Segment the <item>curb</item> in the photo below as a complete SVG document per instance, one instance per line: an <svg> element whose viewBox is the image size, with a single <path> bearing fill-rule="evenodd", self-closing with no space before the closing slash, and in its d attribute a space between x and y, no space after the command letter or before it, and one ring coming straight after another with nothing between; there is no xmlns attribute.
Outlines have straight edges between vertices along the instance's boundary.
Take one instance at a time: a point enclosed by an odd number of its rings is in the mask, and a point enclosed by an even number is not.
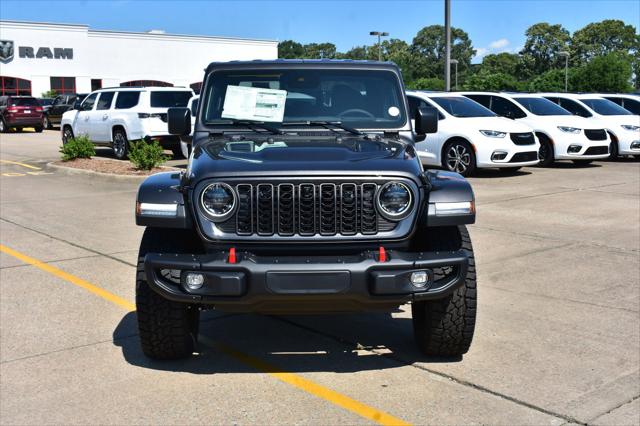
<svg viewBox="0 0 640 426"><path fill-rule="evenodd" d="M132 175L125 175L106 173L85 169L81 169L59 165L52 162L50 162L46 164L46 169L52 169L63 172L65 174L75 176L80 175L87 176L91 176L108 179L116 181L120 181L139 182L144 180L151 175L138 176ZM168 172L173 171L177 173L180 170L167 170Z"/></svg>

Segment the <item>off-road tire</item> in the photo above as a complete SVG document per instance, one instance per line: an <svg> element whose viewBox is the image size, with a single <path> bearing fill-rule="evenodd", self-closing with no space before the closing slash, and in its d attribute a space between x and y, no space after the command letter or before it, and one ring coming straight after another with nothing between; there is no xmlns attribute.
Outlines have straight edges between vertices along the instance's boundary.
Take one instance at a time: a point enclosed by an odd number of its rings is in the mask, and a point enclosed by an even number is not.
<svg viewBox="0 0 640 426"><path fill-rule="evenodd" d="M433 249L442 251L463 249L469 257L469 264L464 284L447 297L436 300L413 302L411 306L415 340L418 346L426 355L440 357L455 357L463 355L468 351L473 338L476 319L477 295L476 271L472 245L468 232L465 226L442 228L431 235L432 240L431 244Z"/></svg>
<svg viewBox="0 0 640 426"><path fill-rule="evenodd" d="M149 287L144 270L144 259L146 254L151 252L164 253L183 253L199 251L199 242L196 235L182 230L147 228L144 233L140 246L137 268L136 285L136 302L138 326L141 345L143 353L150 358L161 360L171 360L184 358L190 356L196 348L199 324L199 310L194 306L182 303L174 302L164 298Z"/></svg>

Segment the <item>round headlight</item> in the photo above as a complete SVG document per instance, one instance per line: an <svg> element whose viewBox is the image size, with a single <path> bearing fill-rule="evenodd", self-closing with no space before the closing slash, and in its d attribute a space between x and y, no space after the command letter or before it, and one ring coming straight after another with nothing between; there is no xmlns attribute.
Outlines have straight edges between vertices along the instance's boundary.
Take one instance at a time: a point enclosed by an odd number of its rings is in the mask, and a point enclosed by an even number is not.
<svg viewBox="0 0 640 426"><path fill-rule="evenodd" d="M400 182L388 182L382 186L378 193L377 200L377 206L380 213L386 218L390 220L399 220L405 217L411 211L412 199L411 190L404 184Z"/></svg>
<svg viewBox="0 0 640 426"><path fill-rule="evenodd" d="M236 198L234 190L228 184L222 183L213 183L209 185L202 191L200 199L202 208L209 218L216 222L223 221L230 217L234 213L236 206Z"/></svg>

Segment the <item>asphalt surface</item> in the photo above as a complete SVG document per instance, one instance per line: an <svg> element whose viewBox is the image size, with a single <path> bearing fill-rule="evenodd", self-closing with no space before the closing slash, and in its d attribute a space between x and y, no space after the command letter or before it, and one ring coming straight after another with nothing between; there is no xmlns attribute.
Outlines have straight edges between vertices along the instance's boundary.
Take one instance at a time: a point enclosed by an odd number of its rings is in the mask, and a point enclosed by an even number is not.
<svg viewBox="0 0 640 426"><path fill-rule="evenodd" d="M73 175L45 168L47 162L58 158L59 133L52 130L41 134L2 134L0 143L0 424L160 423L291 424L361 424L406 422L416 424L561 424L572 423L635 425L640 424L640 161L599 162L586 168L567 163L550 169L528 168L513 176L490 171L471 179L477 197L478 223L470 227L476 255L479 281L479 316L472 350L461 360L426 359L414 348L408 305L396 313L334 316L275 317L208 312L202 320L200 353L186 361L165 363L148 361L139 349L133 303L136 254L142 230L134 225L135 181Z"/></svg>

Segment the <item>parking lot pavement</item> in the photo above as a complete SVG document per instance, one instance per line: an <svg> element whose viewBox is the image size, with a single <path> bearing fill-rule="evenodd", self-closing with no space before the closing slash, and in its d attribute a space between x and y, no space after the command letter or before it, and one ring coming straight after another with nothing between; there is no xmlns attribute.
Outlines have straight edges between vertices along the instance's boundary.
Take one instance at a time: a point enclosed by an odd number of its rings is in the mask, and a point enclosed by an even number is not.
<svg viewBox="0 0 640 426"><path fill-rule="evenodd" d="M513 177L488 171L471 179L477 197L478 223L470 227L477 258L479 282L479 317L472 349L462 360L426 359L413 347L410 314L406 306L393 314L287 317L271 317L207 312L202 322L200 354L187 361L163 363L146 360L139 349L134 313L127 308L133 302L136 253L142 230L132 220L137 183L100 178L86 179L47 169L46 162L57 158L58 132L0 135L0 264L0 423L5 424L65 423L131 423L354 424L407 422L417 424L639 424L640 420L640 167L639 161L599 162L585 168L566 163L550 169L527 168ZM26 171L52 173L40 176Z"/></svg>

